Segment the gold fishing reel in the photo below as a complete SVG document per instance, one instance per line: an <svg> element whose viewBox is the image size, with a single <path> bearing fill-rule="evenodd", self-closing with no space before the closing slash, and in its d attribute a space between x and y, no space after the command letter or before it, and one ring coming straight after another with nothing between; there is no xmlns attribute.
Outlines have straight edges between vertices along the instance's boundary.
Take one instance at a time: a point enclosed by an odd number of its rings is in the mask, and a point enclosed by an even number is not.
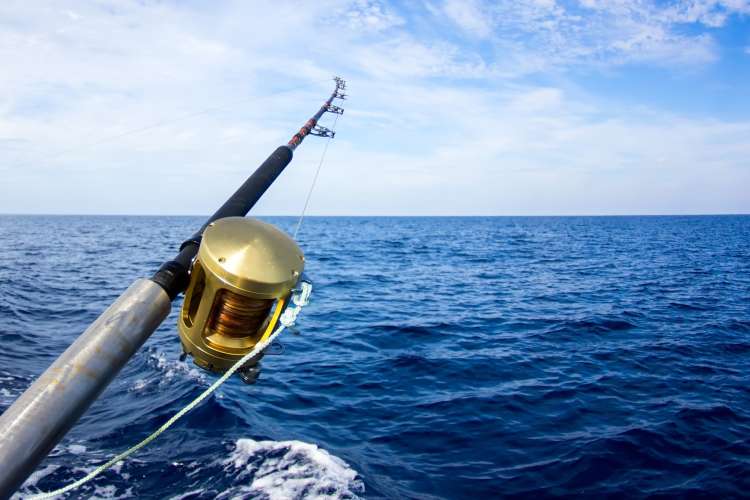
<svg viewBox="0 0 750 500"><path fill-rule="evenodd" d="M204 231L178 322L179 333L184 353L192 356L196 365L213 372L223 373L254 348L256 344L268 338L274 331L304 268L304 255L295 242L285 233L271 225L254 219L239 217L229 217L212 222ZM238 373L247 381L252 381L255 366L261 354L249 361Z"/></svg>

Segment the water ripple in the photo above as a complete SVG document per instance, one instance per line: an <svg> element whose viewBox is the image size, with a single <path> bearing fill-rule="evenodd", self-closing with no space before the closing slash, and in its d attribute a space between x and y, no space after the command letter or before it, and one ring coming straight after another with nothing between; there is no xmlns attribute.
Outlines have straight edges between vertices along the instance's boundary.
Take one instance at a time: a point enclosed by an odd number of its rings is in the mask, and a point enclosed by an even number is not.
<svg viewBox="0 0 750 500"><path fill-rule="evenodd" d="M750 217L477 218L307 218L301 241L316 289L300 324L301 336L284 335L285 355L265 358L259 382L249 387L234 379L157 441L80 491L78 495L116 498L315 497L449 498L519 496L635 497L670 496L737 497L750 489ZM0 408L4 408L131 282L154 271L203 220L197 217L0 217ZM23 488L25 493L58 487L147 435L206 387L215 378L178 359L180 350L175 329L178 302L171 315ZM294 218L268 219L289 232Z"/></svg>

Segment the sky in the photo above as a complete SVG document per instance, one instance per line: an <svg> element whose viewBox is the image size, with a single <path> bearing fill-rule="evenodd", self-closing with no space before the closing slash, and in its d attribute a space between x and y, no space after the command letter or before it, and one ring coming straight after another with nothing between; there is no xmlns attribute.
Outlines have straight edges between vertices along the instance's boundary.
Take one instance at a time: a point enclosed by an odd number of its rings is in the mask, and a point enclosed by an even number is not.
<svg viewBox="0 0 750 500"><path fill-rule="evenodd" d="M527 1L437 0L390 2L376 0L256 1L1 1L0 12L0 213L87 214L211 214L277 146L284 143L320 106L333 89L332 75L347 79L349 97L326 156L308 211L312 215L581 215L750 213L750 0L645 1L633 0ZM294 160L253 211L260 215L299 215L326 142L312 136L296 151ZM331 127L334 116L327 115L322 124Z"/></svg>

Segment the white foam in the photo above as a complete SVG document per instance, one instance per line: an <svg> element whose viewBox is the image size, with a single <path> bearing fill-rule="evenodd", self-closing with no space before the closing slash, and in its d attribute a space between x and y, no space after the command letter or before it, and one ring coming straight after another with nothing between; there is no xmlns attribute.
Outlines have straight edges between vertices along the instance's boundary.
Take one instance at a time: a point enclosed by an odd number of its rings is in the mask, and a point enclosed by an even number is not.
<svg viewBox="0 0 750 500"><path fill-rule="evenodd" d="M226 468L242 469L237 480L251 479L250 485L241 485L224 492L216 498L233 498L237 496L261 495L270 500L283 500L297 498L321 499L334 497L339 498L357 498L364 493L364 485L357 473L344 461L313 444L296 441L257 441L250 439L239 439L236 444L236 448L224 463Z"/></svg>
<svg viewBox="0 0 750 500"><path fill-rule="evenodd" d="M95 486L93 495L92 495L91 499L98 498L110 499L115 498L117 488L113 485L108 485L104 486Z"/></svg>
<svg viewBox="0 0 750 500"><path fill-rule="evenodd" d="M155 362L157 369L165 373L161 379L160 384L170 381L178 376L187 378L201 382L205 382L205 374L192 365L185 361L181 361L178 359L168 359L165 353L162 352L158 353L150 353L149 356Z"/></svg>
<svg viewBox="0 0 750 500"><path fill-rule="evenodd" d="M86 452L87 448L85 446L77 444L73 444L68 446L68 451L73 454L78 455L79 455Z"/></svg>
<svg viewBox="0 0 750 500"><path fill-rule="evenodd" d="M13 500L20 499L30 495L42 493L36 486L40 480L60 469L60 465L51 464L34 472L24 483L20 492L13 496ZM93 485L94 493L86 493L87 498L118 499L133 498L132 487L120 493L115 485L108 485L107 480L100 477L94 482L104 483L99 486ZM66 472L65 484L71 481L76 480L87 475L100 465L102 459L98 457L89 457L86 465L73 467L70 471ZM127 481L131 478L131 474L122 471L126 461L118 461L109 469ZM72 444L67 446L67 451L72 454L79 455L86 453L88 448L79 444ZM84 488L91 488L92 482L87 485L78 490L73 490L79 493L69 498L77 498L83 495ZM132 462L144 462L133 457ZM59 446L54 450L60 450Z"/></svg>
<svg viewBox="0 0 750 500"><path fill-rule="evenodd" d="M140 391L145 388L148 384L149 382L145 379L137 379L133 384L131 388L132 391Z"/></svg>
<svg viewBox="0 0 750 500"><path fill-rule="evenodd" d="M154 352L148 352L147 364L151 367L162 373L156 374L152 374L144 378L140 378L134 381L130 386L128 390L132 392L140 392L146 389L154 389L173 383L176 378L188 379L204 385L208 385L204 372L193 365L168 355L162 352Z"/></svg>
<svg viewBox="0 0 750 500"><path fill-rule="evenodd" d="M53 473L61 467L58 465L50 464L32 473L24 483L21 491L16 493L12 497L12 499L20 499L37 491L36 486L40 480ZM34 488L34 490L30 492L30 488Z"/></svg>
<svg viewBox="0 0 750 500"><path fill-rule="evenodd" d="M205 491L204 489L197 489L195 490L191 490L169 498L169 500L183 500L183 499L192 497L196 495L199 495Z"/></svg>
<svg viewBox="0 0 750 500"><path fill-rule="evenodd" d="M105 499L119 500L122 499L133 498L132 487L127 489L123 492L118 494L117 488L113 485L105 485L103 486L95 486L93 494L88 498L92 500Z"/></svg>

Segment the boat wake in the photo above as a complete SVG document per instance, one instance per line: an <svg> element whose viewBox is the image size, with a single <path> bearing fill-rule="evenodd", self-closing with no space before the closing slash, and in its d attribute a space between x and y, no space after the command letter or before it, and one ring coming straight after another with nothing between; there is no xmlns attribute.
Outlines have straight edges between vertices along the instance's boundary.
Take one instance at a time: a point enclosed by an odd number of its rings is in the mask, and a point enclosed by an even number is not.
<svg viewBox="0 0 750 500"><path fill-rule="evenodd" d="M258 441L244 437L236 441L233 449L227 458L206 463L194 462L187 464L175 462L153 464L136 458L120 462L107 473L69 494L69 498L81 497L102 499L150 498L151 476L174 478L170 485L171 500L255 498L271 500L339 498L356 499L364 495L365 487L360 475L341 459L314 444L297 441ZM98 457L81 466L72 467L56 463L50 464L36 471L12 499L17 500L49 490L50 482L61 484L88 473L101 463L102 457ZM83 445L71 445L54 453L53 460L65 456L68 463L74 461L73 457L85 455L86 449ZM209 478L207 483L193 481L197 477ZM141 477L140 485L132 482L131 477ZM177 477L188 480L182 483ZM182 472L175 476L175 469Z"/></svg>
<svg viewBox="0 0 750 500"><path fill-rule="evenodd" d="M245 484L224 492L216 498L233 498L239 495L266 498L270 500L298 498L359 498L364 492L364 485L357 472L341 459L320 448L316 445L298 441L256 441L252 439L239 439L230 457L224 462L225 470L232 474L238 472L237 481Z"/></svg>

